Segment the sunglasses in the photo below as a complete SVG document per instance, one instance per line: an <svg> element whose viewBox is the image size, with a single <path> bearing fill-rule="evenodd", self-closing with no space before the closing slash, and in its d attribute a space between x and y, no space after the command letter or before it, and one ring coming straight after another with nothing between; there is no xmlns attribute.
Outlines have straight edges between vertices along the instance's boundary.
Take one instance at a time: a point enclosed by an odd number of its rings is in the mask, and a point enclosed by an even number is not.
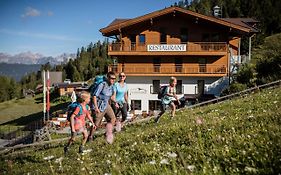
<svg viewBox="0 0 281 175"><path fill-rule="evenodd" d="M121 75L118 77L127 77L125 75Z"/></svg>
<svg viewBox="0 0 281 175"><path fill-rule="evenodd" d="M113 77L110 77L110 79L115 80L117 78Z"/></svg>

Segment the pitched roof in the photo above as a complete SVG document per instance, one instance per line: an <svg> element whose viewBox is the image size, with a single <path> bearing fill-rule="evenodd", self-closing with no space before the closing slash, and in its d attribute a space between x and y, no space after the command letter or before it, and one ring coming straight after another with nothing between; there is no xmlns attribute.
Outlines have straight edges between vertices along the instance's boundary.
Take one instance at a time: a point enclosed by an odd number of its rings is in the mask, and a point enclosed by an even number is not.
<svg viewBox="0 0 281 175"><path fill-rule="evenodd" d="M252 32L251 27L246 25L239 25L239 24L232 21L225 20L211 16L208 16L201 14L188 10L177 7L171 7L160 10L141 16L131 19L117 19L115 20L110 24L106 27L101 29L100 30L101 33L106 36L111 36L113 31L113 33L125 27L126 27L152 19L166 14L179 12L188 15L193 16L197 18L206 20L215 23L229 27L236 29L243 32L248 33Z"/></svg>
<svg viewBox="0 0 281 175"><path fill-rule="evenodd" d="M117 24L121 23L125 21L129 20L131 19L119 19L117 18L111 22L107 27L116 25Z"/></svg>
<svg viewBox="0 0 281 175"><path fill-rule="evenodd" d="M260 31L256 28L255 24L260 22L252 18L222 18L222 20L227 21L231 23L233 23L241 26L250 28L251 30L251 32L258 32Z"/></svg>

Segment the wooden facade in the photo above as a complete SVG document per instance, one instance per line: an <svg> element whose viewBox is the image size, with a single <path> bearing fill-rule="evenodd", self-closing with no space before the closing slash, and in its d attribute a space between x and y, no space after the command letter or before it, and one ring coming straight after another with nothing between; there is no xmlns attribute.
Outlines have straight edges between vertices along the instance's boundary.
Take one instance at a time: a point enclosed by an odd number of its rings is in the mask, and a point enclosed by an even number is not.
<svg viewBox="0 0 281 175"><path fill-rule="evenodd" d="M118 63L109 67L109 69L118 72L124 71L129 76L135 76L142 75L153 76L156 74L160 76L172 75L189 76L226 76L229 72L229 49L232 48L232 54L237 55L238 51L240 36L252 33L252 28L229 22L229 19L225 20L203 15L176 7L171 7L136 18L128 20L116 20L107 27L100 30L104 36L116 36L116 41L108 45L108 54L117 58ZM174 49L180 47L185 49ZM158 49L162 47L162 51Z"/></svg>
<svg viewBox="0 0 281 175"><path fill-rule="evenodd" d="M107 27L100 30L104 36L112 37L115 36L116 40L108 45L108 54L116 58L118 63L109 67L109 69L118 72L124 71L129 76L135 76L142 75L153 76L156 74L160 76L172 75L189 76L226 76L229 72L229 49L232 48L232 54L237 55L238 51L240 36L252 33L252 28L229 22L229 19L225 20L203 15L176 7L171 7L132 19L126 20L116 20ZM180 47L185 49L174 49ZM168 50L173 47L174 50ZM158 49L162 46L162 50Z"/></svg>
<svg viewBox="0 0 281 175"><path fill-rule="evenodd" d="M188 10L176 7L170 7L131 19L117 19L99 31L105 36L114 39L108 46L108 54L115 59L114 63L107 69L116 73L123 72L128 76L126 80L129 88L129 96L132 105L139 106L131 108L145 111L157 109L159 105L157 94L160 84L165 84L171 76L175 76L178 80L177 90L178 97L184 97L184 94L219 94L224 87L228 84L226 78L230 74L231 68L231 61L235 56L238 57L240 53L241 37L246 36L251 37L257 30L254 25L255 21L249 19L245 20L240 18L235 20L230 18L224 19L204 15Z"/></svg>

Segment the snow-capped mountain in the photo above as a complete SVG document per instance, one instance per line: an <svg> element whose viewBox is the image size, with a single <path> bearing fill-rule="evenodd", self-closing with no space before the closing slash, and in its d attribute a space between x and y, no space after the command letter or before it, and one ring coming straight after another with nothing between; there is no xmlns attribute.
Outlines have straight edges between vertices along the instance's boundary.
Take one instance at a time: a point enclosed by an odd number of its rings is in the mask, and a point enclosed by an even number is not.
<svg viewBox="0 0 281 175"><path fill-rule="evenodd" d="M74 59L76 58L76 54L70 54L64 53L60 55L55 57L49 56L45 56L41 54L37 53L33 53L29 51L28 52L24 52L14 55L12 55L4 53L0 53L0 63L4 63L15 64L13 63L22 64L45 64L49 62L51 65L55 65L67 62L70 59Z"/></svg>

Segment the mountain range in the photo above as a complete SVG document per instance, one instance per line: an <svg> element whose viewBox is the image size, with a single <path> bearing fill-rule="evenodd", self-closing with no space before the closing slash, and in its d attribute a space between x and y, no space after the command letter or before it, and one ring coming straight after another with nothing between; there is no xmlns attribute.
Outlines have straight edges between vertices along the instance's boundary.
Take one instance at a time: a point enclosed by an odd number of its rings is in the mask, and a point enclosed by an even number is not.
<svg viewBox="0 0 281 175"><path fill-rule="evenodd" d="M57 65L63 63L65 63L69 61L69 59L74 59L76 58L76 54L70 54L64 53L60 55L55 57L49 56L48 57L38 53L27 52L23 52L15 55L12 55L4 53L0 53L0 75L12 77L13 78L17 81L19 81L23 76L28 74L32 72L37 72L42 67L40 66L49 62L52 65Z"/></svg>
<svg viewBox="0 0 281 175"><path fill-rule="evenodd" d="M33 53L29 51L27 52L23 52L18 54L12 55L4 53L0 53L0 63L17 64L45 64L49 62L52 65L57 65L59 64L68 62L69 59L74 59L76 58L76 54L72 54L64 53L60 55L55 57L49 56L45 56L41 54L37 53Z"/></svg>

